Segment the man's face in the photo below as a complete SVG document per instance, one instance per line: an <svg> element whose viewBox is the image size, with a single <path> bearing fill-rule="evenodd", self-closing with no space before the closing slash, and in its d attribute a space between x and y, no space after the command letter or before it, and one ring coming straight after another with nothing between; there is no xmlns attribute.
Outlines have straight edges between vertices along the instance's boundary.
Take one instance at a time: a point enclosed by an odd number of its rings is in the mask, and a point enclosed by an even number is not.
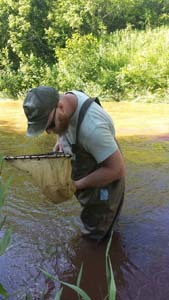
<svg viewBox="0 0 169 300"><path fill-rule="evenodd" d="M65 133L67 131L69 124L69 119L68 117L62 109L58 106L59 107L54 108L51 112L49 116L46 128L46 131L48 134L53 133L61 135Z"/></svg>

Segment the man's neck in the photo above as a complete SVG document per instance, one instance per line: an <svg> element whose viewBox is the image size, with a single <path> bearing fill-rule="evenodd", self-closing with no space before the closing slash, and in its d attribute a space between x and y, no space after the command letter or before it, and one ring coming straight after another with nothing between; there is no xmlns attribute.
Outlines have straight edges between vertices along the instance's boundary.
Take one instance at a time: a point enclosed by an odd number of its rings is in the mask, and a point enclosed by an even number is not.
<svg viewBox="0 0 169 300"><path fill-rule="evenodd" d="M73 115L77 108L78 102L77 97L73 94L69 93L71 94L67 94L63 95L63 101L65 109L66 112L70 119L71 119Z"/></svg>

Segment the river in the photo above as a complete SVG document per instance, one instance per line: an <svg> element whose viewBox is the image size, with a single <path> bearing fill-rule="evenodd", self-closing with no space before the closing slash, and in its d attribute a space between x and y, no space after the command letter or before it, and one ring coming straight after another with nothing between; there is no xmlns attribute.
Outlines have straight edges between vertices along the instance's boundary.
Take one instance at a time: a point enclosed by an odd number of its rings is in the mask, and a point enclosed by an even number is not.
<svg viewBox="0 0 169 300"><path fill-rule="evenodd" d="M168 238L169 218L169 119L169 104L145 104L105 103L105 107L111 114L115 122L117 134L124 156L126 164L126 190L124 206L113 236L110 254L117 290L117 300L167 300L169 296L169 242ZM0 257L0 281L10 295L10 300L27 300L26 296L31 295L33 300L54 299L55 294L60 288L60 280L75 284L80 268L83 262L83 272L81 286L93 300L103 300L107 294L105 270L105 256L106 242L98 245L81 237L80 230L82 226L79 217L81 209L76 198L58 205L51 202L45 197L29 175L17 170L6 163L2 174L5 179L10 177L11 183L2 214L7 216L6 227L12 226L12 240L9 248L4 255ZM56 137L43 135L33 139L25 136L26 123L20 101L1 101L0 106L0 152L6 155L39 153L51 151ZM75 300L79 298L69 289L64 287L62 300ZM56 277L55 281L47 279L41 270L42 269Z"/></svg>

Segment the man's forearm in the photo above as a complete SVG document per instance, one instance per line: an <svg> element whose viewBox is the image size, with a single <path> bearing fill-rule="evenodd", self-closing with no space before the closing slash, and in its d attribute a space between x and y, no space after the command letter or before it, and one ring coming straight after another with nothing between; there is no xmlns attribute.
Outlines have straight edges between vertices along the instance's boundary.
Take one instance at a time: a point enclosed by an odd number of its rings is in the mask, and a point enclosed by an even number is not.
<svg viewBox="0 0 169 300"><path fill-rule="evenodd" d="M77 190L94 187L102 187L110 183L123 177L124 175L124 171L123 169L115 170L111 170L104 167L101 167L87 176L84 177L79 180L75 181L75 185Z"/></svg>

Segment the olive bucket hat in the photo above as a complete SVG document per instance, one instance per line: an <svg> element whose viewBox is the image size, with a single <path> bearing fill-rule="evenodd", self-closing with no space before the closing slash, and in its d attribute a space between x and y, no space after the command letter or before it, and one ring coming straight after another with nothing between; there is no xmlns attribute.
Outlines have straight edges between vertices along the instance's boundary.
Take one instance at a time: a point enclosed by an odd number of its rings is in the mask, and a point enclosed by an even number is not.
<svg viewBox="0 0 169 300"><path fill-rule="evenodd" d="M33 88L29 90L23 103L23 109L28 121L27 134L29 136L33 136L41 134L45 129L46 127L49 115L52 110L57 104L59 100L59 94L57 90L55 88L46 86L38 86L40 87Z"/></svg>

